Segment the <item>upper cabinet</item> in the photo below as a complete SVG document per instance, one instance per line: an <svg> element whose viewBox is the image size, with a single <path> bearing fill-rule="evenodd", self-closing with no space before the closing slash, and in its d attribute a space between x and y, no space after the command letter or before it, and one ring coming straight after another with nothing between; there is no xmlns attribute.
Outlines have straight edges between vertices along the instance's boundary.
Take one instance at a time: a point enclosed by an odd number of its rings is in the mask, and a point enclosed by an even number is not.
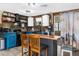
<svg viewBox="0 0 79 59"><path fill-rule="evenodd" d="M34 21L32 17L28 17L28 26L34 26Z"/></svg>
<svg viewBox="0 0 79 59"><path fill-rule="evenodd" d="M2 21L5 22L15 22L15 14L10 12L4 11L2 15Z"/></svg>
<svg viewBox="0 0 79 59"><path fill-rule="evenodd" d="M49 26L49 15L43 15L42 18L42 26Z"/></svg>
<svg viewBox="0 0 79 59"><path fill-rule="evenodd" d="M35 19L36 21L35 25L41 25L42 23L42 18L40 17L38 17Z"/></svg>

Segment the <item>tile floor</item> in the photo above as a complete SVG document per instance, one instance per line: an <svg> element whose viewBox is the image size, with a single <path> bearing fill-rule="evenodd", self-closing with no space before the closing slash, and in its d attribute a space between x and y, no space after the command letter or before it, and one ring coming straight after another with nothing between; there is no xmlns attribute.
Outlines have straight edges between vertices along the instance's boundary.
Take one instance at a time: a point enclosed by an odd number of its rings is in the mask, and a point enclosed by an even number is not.
<svg viewBox="0 0 79 59"><path fill-rule="evenodd" d="M0 51L0 56L21 56L21 47L16 47L14 48L13 48L5 50ZM79 56L79 51L77 51L76 54L76 56ZM58 51L58 56L60 56L60 53ZM68 53L66 53L65 56L68 56ZM59 49L58 48L58 50L59 50ZM74 57L74 54L73 55Z"/></svg>
<svg viewBox="0 0 79 59"><path fill-rule="evenodd" d="M13 48L5 50L0 51L0 56L21 56L21 47L16 47L14 48Z"/></svg>

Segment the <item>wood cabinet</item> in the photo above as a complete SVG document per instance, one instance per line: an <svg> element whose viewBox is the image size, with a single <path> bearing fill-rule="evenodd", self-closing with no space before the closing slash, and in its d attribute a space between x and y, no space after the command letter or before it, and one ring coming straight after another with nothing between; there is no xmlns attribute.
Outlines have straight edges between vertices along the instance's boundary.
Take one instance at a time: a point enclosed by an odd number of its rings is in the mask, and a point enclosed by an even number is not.
<svg viewBox="0 0 79 59"><path fill-rule="evenodd" d="M34 26L34 21L33 17L28 17L28 27L33 26Z"/></svg>
<svg viewBox="0 0 79 59"><path fill-rule="evenodd" d="M27 27L27 22L28 22L27 18L28 20L27 16L16 14L15 22L16 20L15 25L16 25L16 29L21 29L19 30L24 31L24 29L28 28ZM25 29L25 31L26 31L26 30Z"/></svg>
<svg viewBox="0 0 79 59"><path fill-rule="evenodd" d="M42 18L42 26L49 26L49 15L43 15Z"/></svg>
<svg viewBox="0 0 79 59"><path fill-rule="evenodd" d="M8 12L4 11L2 15L2 22L15 22L15 14L13 13Z"/></svg>
<svg viewBox="0 0 79 59"><path fill-rule="evenodd" d="M15 20L15 14L10 12L4 11L2 14L2 28L8 28L13 29Z"/></svg>

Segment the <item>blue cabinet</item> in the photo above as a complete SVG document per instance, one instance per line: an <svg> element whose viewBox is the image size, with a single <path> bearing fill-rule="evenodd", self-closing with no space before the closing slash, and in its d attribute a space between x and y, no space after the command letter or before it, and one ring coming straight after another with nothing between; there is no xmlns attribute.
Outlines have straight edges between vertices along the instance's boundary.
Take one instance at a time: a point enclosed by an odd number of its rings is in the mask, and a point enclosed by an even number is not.
<svg viewBox="0 0 79 59"><path fill-rule="evenodd" d="M4 35L5 41L5 45L6 49L8 49L16 46L16 33L14 32L5 32Z"/></svg>

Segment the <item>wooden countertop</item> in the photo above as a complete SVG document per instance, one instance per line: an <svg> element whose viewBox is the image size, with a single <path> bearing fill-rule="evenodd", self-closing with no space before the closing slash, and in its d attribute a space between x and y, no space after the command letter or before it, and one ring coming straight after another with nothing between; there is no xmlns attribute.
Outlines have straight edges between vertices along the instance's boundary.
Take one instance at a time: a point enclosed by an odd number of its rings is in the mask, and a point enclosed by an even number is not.
<svg viewBox="0 0 79 59"><path fill-rule="evenodd" d="M59 36L55 36L57 35L52 36L41 34L28 34L31 35L39 36L40 38L44 38L52 40L56 40L61 37Z"/></svg>

